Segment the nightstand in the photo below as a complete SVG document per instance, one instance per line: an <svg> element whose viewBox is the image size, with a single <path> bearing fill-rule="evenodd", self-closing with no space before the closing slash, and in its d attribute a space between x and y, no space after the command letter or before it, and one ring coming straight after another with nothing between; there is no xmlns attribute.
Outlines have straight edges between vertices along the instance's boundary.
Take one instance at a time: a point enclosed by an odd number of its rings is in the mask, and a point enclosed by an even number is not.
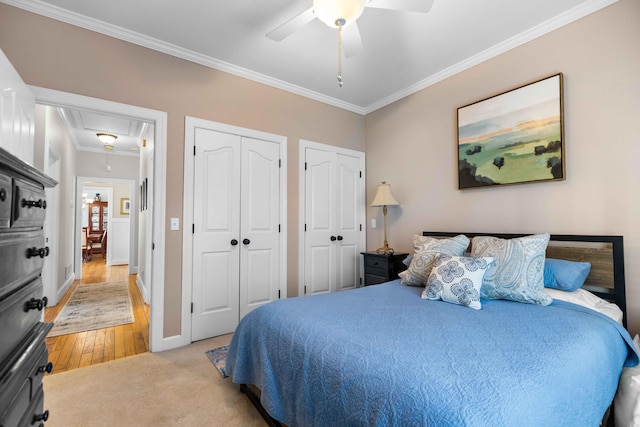
<svg viewBox="0 0 640 427"><path fill-rule="evenodd" d="M364 257L364 284L365 286L383 283L397 279L400 272L406 270L408 267L401 262L410 254L406 253L382 254L374 252L361 252Z"/></svg>

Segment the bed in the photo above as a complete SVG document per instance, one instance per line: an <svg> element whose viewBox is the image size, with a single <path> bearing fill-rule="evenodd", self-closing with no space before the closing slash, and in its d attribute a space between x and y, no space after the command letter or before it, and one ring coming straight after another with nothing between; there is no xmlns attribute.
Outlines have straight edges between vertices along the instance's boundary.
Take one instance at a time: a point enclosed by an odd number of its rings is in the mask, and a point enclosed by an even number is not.
<svg viewBox="0 0 640 427"><path fill-rule="evenodd" d="M622 236L549 236L545 257L590 263L591 269L578 292L587 295L590 303L579 305L557 292L550 305L533 304L501 299L479 299L482 308L474 310L468 306L421 298L432 288L402 284L400 280L338 293L280 300L256 309L243 318L233 336L227 356L227 372L256 405L270 425L309 426L484 426L599 425L606 422L623 367L638 365L638 355L624 326L625 314ZM474 242L488 235L480 233L447 233L424 232L422 236L446 240L462 234ZM491 259L489 267L495 266L494 257L471 256L475 247L454 259ZM515 242L528 237L524 235L492 234L492 238ZM436 260L447 258L439 253ZM617 306L603 302L614 301Z"/></svg>

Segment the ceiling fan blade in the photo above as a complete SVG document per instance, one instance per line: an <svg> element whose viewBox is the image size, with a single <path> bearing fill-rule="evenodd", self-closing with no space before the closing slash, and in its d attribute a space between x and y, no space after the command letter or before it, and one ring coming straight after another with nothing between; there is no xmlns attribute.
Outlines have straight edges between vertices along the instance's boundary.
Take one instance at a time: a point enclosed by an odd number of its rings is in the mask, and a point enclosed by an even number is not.
<svg viewBox="0 0 640 427"><path fill-rule="evenodd" d="M404 11L426 13L430 11L435 0L371 0L365 5L368 7Z"/></svg>
<svg viewBox="0 0 640 427"><path fill-rule="evenodd" d="M364 50L359 30L356 21L347 26L342 29L342 41L344 53L346 58L350 58L355 56L360 53Z"/></svg>
<svg viewBox="0 0 640 427"><path fill-rule="evenodd" d="M266 34L267 37L275 41L281 41L296 31L312 21L315 17L315 12L314 14L313 8L311 8L297 15L278 27Z"/></svg>

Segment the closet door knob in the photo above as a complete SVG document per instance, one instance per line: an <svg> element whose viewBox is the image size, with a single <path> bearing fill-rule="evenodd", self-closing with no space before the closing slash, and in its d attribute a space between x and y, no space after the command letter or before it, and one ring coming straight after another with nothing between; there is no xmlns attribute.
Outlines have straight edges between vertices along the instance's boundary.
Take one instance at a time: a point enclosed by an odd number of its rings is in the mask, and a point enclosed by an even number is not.
<svg viewBox="0 0 640 427"><path fill-rule="evenodd" d="M343 240L343 236L339 236L341 235L337 236L337 240L339 241L342 241Z"/></svg>
<svg viewBox="0 0 640 427"><path fill-rule="evenodd" d="M330 239L332 241L336 241L337 240L336 236L331 236Z"/></svg>
<svg viewBox="0 0 640 427"><path fill-rule="evenodd" d="M244 240L243 238L243 243L244 245L248 245L252 242L248 239L246 238Z"/></svg>
<svg viewBox="0 0 640 427"><path fill-rule="evenodd" d="M238 245L238 240L234 239L232 239L230 243L233 247L234 246Z"/></svg>

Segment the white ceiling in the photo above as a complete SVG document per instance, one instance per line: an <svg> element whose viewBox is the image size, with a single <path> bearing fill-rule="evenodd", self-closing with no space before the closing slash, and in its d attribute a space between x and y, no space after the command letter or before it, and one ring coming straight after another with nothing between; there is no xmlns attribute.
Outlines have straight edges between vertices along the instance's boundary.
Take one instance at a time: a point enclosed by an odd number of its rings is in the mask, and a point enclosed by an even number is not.
<svg viewBox="0 0 640 427"><path fill-rule="evenodd" d="M111 153L115 155L127 155L138 156L140 147L145 130L149 124L136 119L98 112L68 108L58 108L67 126L76 149L83 151L90 151L102 153ZM108 133L118 137L108 151L98 139L97 133Z"/></svg>
<svg viewBox="0 0 640 427"><path fill-rule="evenodd" d="M264 35L297 14L311 7L314 0L182 0L178 1L132 0L91 1L83 0L0 0L5 3L135 43L182 58L264 83L361 114L365 114L600 9L618 0L436 0L427 14L367 8L358 20L364 51L356 56L342 61L344 85L341 89L337 83L337 33L316 19L281 42L272 41Z"/></svg>

